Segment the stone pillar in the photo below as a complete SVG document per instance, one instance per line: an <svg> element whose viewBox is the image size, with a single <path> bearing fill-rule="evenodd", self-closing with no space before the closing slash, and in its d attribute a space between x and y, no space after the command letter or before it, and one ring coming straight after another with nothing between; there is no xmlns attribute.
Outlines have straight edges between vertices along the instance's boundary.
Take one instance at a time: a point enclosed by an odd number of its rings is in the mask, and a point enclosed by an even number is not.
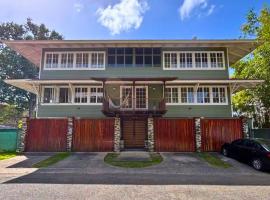
<svg viewBox="0 0 270 200"><path fill-rule="evenodd" d="M153 152L154 150L154 121L152 117L149 117L148 120L148 148L149 152Z"/></svg>
<svg viewBox="0 0 270 200"><path fill-rule="evenodd" d="M201 152L201 119L199 118L195 118L195 134L196 146L196 150L197 152Z"/></svg>
<svg viewBox="0 0 270 200"><path fill-rule="evenodd" d="M73 118L68 118L68 123L67 138L67 151L70 152L73 150L71 149L72 147L73 131L73 120L74 122Z"/></svg>
<svg viewBox="0 0 270 200"><path fill-rule="evenodd" d="M25 150L25 143L27 131L27 127L29 122L29 119L27 118L23 118L21 121L21 122L18 133L17 143L17 147L16 151L19 152L24 152Z"/></svg>
<svg viewBox="0 0 270 200"><path fill-rule="evenodd" d="M246 118L242 118L242 127L244 138L249 138L250 137L249 132L249 126L248 119Z"/></svg>
<svg viewBox="0 0 270 200"><path fill-rule="evenodd" d="M121 121L119 117L117 117L115 118L114 131L114 151L116 152L120 152L120 147L121 131Z"/></svg>

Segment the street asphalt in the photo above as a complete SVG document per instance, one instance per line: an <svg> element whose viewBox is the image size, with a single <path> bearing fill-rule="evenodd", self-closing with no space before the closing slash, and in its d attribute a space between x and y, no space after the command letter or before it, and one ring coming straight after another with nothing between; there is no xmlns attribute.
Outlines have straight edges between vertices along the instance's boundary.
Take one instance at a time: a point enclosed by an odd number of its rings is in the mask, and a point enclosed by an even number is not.
<svg viewBox="0 0 270 200"><path fill-rule="evenodd" d="M53 154L28 154L2 161L0 161L0 199L108 199L246 199L269 199L270 195L270 172L257 172L249 166L229 158L218 155L224 161L229 163L233 166L227 169L214 167L199 158L196 154L190 153L161 153L165 160L158 165L140 169L126 169L110 166L104 163L103 159L106 153L75 153L66 159L56 164L44 169L30 168L34 163L44 159Z"/></svg>

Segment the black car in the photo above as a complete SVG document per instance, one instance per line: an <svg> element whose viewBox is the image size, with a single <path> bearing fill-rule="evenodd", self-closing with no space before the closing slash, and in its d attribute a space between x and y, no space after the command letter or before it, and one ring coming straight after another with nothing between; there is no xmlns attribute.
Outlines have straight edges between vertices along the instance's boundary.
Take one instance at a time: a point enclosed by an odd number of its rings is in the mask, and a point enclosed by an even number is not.
<svg viewBox="0 0 270 200"><path fill-rule="evenodd" d="M222 147L221 153L225 156L232 157L238 160L249 163L257 170L259 170L270 169L270 140L262 139L239 139L237 140L236 140L231 143L225 143Z"/></svg>

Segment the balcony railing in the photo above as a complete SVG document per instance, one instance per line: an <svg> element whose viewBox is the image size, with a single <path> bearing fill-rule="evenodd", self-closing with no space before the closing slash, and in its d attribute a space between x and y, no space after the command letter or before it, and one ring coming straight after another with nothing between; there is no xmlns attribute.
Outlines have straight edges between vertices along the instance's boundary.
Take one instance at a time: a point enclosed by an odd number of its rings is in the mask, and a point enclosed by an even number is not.
<svg viewBox="0 0 270 200"><path fill-rule="evenodd" d="M161 98L150 98L142 99L130 98L124 102L126 100L124 100L120 104L120 98L116 98L110 99L106 98L108 99L104 99L103 104L102 112L107 116L111 116L112 117L118 115L144 115L161 116L165 114L167 110L166 111L166 106L165 99Z"/></svg>

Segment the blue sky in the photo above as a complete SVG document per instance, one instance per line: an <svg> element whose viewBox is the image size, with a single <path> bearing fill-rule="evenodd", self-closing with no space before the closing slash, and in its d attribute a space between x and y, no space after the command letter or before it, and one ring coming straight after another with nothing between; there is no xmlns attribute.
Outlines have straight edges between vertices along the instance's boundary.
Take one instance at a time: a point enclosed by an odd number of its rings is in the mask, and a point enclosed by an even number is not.
<svg viewBox="0 0 270 200"><path fill-rule="evenodd" d="M0 22L5 22L12 21L20 23L24 23L27 17L31 17L35 23L45 23L49 28L54 29L63 34L66 39L190 39L195 36L199 39L228 39L237 38L241 35L240 27L245 21L245 16L249 9L253 8L258 12L266 2L270 5L270 0L0 0L1 9L0 16Z"/></svg>

